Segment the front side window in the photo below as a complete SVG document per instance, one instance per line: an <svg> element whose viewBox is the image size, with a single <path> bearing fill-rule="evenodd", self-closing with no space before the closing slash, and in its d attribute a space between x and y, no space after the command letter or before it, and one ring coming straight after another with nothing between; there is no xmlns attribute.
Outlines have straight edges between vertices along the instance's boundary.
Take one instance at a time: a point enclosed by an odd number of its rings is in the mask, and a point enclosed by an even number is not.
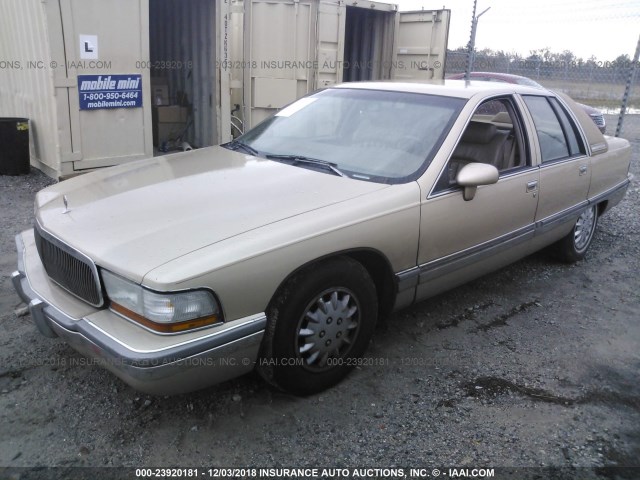
<svg viewBox="0 0 640 480"><path fill-rule="evenodd" d="M286 107L236 140L254 149L259 156L276 160L293 156L329 162L345 175L359 179L387 183L400 183L413 180L425 170L437 151L466 100L457 98L401 92L379 91L341 88L325 90L303 98Z"/></svg>
<svg viewBox="0 0 640 480"><path fill-rule="evenodd" d="M564 110L555 99L539 96L524 96L523 98L533 118L540 146L543 163L567 158L584 152L584 148L578 138L576 129Z"/></svg>
<svg viewBox="0 0 640 480"><path fill-rule="evenodd" d="M470 163L484 163L493 165L497 168L501 176L507 175L524 168L531 166L519 115L513 101L510 97L499 97L485 101L479 105L468 124L438 181L434 192L440 192L459 188L456 179L458 174L463 167Z"/></svg>

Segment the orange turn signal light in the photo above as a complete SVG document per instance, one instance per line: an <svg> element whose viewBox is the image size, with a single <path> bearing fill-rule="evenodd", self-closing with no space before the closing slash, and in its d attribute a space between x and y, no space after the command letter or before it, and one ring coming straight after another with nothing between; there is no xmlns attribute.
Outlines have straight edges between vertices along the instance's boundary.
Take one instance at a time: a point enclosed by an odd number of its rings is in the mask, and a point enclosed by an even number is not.
<svg viewBox="0 0 640 480"><path fill-rule="evenodd" d="M218 323L222 323L218 315L214 315L181 322L161 324L161 323L154 322L114 302L111 302L110 308L114 311L152 330L162 333L179 333L194 329L212 325Z"/></svg>

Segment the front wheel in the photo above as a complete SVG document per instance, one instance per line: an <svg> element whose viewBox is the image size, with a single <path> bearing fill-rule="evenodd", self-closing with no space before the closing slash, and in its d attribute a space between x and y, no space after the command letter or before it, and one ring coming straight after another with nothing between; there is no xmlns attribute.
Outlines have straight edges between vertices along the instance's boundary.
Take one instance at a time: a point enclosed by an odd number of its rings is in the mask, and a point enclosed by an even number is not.
<svg viewBox="0 0 640 480"><path fill-rule="evenodd" d="M577 219L571 232L557 243L555 247L556 256L561 260L568 263L573 263L583 259L592 241L597 224L598 216L598 209L597 205L592 205L583 212Z"/></svg>
<svg viewBox="0 0 640 480"><path fill-rule="evenodd" d="M375 286L366 269L359 263L347 257L339 257L314 265L294 275L281 289L270 306L268 314L269 322L263 343L262 354L257 367L259 373L271 383L291 393L306 395L321 391L334 385L344 378L355 365L366 349L373 333L377 317L378 306Z"/></svg>

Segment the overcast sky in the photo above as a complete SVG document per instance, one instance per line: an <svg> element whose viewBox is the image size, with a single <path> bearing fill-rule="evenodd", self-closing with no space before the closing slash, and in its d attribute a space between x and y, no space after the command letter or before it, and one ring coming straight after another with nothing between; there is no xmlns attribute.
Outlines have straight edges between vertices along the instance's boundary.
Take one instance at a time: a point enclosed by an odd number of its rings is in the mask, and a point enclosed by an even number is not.
<svg viewBox="0 0 640 480"><path fill-rule="evenodd" d="M640 32L640 0L539 0L535 1L509 0L478 0L477 15L489 6L491 9L480 17L476 39L476 49L490 48L496 50L514 51L527 56L530 50L548 47L553 51L570 50L585 60L594 55L600 60L612 60L625 53L633 57ZM473 0L382 0L388 3L399 4L401 10L447 8L452 11L449 41L449 48L454 49L467 44L469 39Z"/></svg>

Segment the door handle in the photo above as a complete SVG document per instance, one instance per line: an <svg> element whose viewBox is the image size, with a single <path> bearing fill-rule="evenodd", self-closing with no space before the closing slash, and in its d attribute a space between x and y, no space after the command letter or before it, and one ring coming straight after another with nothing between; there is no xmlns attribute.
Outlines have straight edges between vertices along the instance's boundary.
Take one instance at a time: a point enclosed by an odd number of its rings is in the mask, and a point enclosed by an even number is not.
<svg viewBox="0 0 640 480"><path fill-rule="evenodd" d="M537 190L538 182L539 181L531 181L527 183L526 190L527 193L533 192Z"/></svg>
<svg viewBox="0 0 640 480"><path fill-rule="evenodd" d="M579 176L585 175L586 174L588 169L587 166L588 165L581 165L579 168Z"/></svg>

